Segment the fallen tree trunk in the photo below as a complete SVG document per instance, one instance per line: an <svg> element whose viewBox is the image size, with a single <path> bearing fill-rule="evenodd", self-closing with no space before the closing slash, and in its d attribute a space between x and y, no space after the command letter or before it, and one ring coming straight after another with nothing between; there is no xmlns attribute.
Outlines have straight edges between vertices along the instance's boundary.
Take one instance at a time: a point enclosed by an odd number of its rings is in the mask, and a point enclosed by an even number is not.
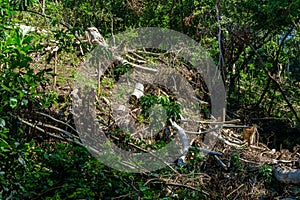
<svg viewBox="0 0 300 200"><path fill-rule="evenodd" d="M298 169L286 169L279 167L275 167L273 171L274 171L274 174L277 180L280 182L288 184L295 184L300 185L300 170Z"/></svg>

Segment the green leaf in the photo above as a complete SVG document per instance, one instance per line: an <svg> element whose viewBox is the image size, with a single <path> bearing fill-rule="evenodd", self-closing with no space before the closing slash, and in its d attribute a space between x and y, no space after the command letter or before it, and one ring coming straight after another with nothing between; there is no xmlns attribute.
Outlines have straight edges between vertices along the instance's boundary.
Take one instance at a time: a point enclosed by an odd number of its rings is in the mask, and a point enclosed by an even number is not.
<svg viewBox="0 0 300 200"><path fill-rule="evenodd" d="M5 127L5 123L6 124L4 119L0 118L0 127L3 128Z"/></svg>
<svg viewBox="0 0 300 200"><path fill-rule="evenodd" d="M11 89L3 84L1 84L1 87L5 89L6 91L11 92Z"/></svg>
<svg viewBox="0 0 300 200"><path fill-rule="evenodd" d="M10 145L6 142L7 141L1 138L0 139L0 147L3 152L5 149L11 149Z"/></svg>
<svg viewBox="0 0 300 200"><path fill-rule="evenodd" d="M26 167L26 161L21 157L18 158L19 163L25 167Z"/></svg>
<svg viewBox="0 0 300 200"><path fill-rule="evenodd" d="M22 106L26 106L28 104L28 100L26 99L22 99L21 104Z"/></svg>
<svg viewBox="0 0 300 200"><path fill-rule="evenodd" d="M9 103L10 107L14 109L15 108L17 107L18 101L16 98L12 97L10 97L10 102Z"/></svg>
<svg viewBox="0 0 300 200"><path fill-rule="evenodd" d="M30 36L26 37L23 41L23 44L29 44L34 38L34 36Z"/></svg>

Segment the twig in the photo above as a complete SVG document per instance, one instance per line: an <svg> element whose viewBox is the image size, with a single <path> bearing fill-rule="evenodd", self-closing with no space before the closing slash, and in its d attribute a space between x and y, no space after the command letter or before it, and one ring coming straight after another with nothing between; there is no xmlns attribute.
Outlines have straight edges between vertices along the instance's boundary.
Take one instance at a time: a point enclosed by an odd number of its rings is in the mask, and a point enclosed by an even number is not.
<svg viewBox="0 0 300 200"><path fill-rule="evenodd" d="M197 132L189 131L185 130L186 133L191 134L196 134L197 135L202 134L206 134L220 129L222 127L218 127L218 128L209 129L209 130L201 132Z"/></svg>
<svg viewBox="0 0 300 200"><path fill-rule="evenodd" d="M244 186L244 184L241 184L240 186L231 192L225 197L228 198L234 193L240 189L240 188Z"/></svg>
<svg viewBox="0 0 300 200"><path fill-rule="evenodd" d="M117 197L112 197L112 199L119 199L127 197L132 195L136 193L137 192L130 192L132 193L122 195Z"/></svg>
<svg viewBox="0 0 300 200"><path fill-rule="evenodd" d="M131 60L137 63L141 64L145 64L147 62L144 60L138 60L134 58L127 54L125 56Z"/></svg>
<svg viewBox="0 0 300 200"><path fill-rule="evenodd" d="M257 162L250 161L242 158L240 158L241 161L252 164L257 165L261 165L261 163Z"/></svg>
<svg viewBox="0 0 300 200"><path fill-rule="evenodd" d="M111 19L111 32L113 40L113 44L115 47L116 42L114 34L114 19L112 15L113 14L110 15Z"/></svg>
<svg viewBox="0 0 300 200"><path fill-rule="evenodd" d="M81 147L87 148L90 151L94 151L92 152L98 155L101 155L101 153L94 148L90 146L87 146L78 141L73 140L68 138L62 137L51 133L33 124L22 119L23 118L18 117L19 120L23 123L43 133L44 133L53 138L65 141L75 144ZM118 161L118 163L123 165L127 167L128 167L128 164L121 162Z"/></svg>
<svg viewBox="0 0 300 200"><path fill-rule="evenodd" d="M127 53L130 53L136 57L140 59L140 61L144 62L142 63L146 63L146 62L145 58L139 55L133 51L131 51Z"/></svg>
<svg viewBox="0 0 300 200"><path fill-rule="evenodd" d="M202 148L198 147L197 149L200 151L211 155L222 156L222 153L221 152L217 152Z"/></svg>
<svg viewBox="0 0 300 200"><path fill-rule="evenodd" d="M53 88L55 89L56 88L57 78L57 62L58 58L57 51L55 51L54 54L55 54L54 61L54 75Z"/></svg>
<svg viewBox="0 0 300 200"><path fill-rule="evenodd" d="M49 132L48 132L45 130L31 123L26 121L19 117L17 118L23 123L33 128L37 129L37 130L50 136L51 137L61 140L67 141L75 144L82 147L85 147L82 143L72 140L68 138L63 138L65 137L58 136Z"/></svg>
<svg viewBox="0 0 300 200"><path fill-rule="evenodd" d="M161 183L162 179L156 178L151 178L153 179L149 179L142 185L144 186L148 185L150 182L155 181L160 181Z"/></svg>
<svg viewBox="0 0 300 200"><path fill-rule="evenodd" d="M223 125L222 128L248 128L252 126L241 125L237 125L230 124L226 125Z"/></svg>
<svg viewBox="0 0 300 200"><path fill-rule="evenodd" d="M153 153L146 150L130 142L127 143L127 144L137 149L138 149L143 152L148 153L155 158L159 160L169 167L170 169L178 175L181 176L181 174L166 162L160 158L158 157L154 154ZM111 137L119 141L121 140L118 137L111 135Z"/></svg>
<svg viewBox="0 0 300 200"><path fill-rule="evenodd" d="M145 51L138 50L134 51L129 50L128 52L130 53L134 52L143 54L147 54L153 56L157 56L158 57L162 55L158 53L156 53Z"/></svg>
<svg viewBox="0 0 300 200"><path fill-rule="evenodd" d="M203 193L208 196L209 196L209 193L205 191L201 190L191 186L181 184L175 183L166 183L166 185L180 187L182 187L197 191Z"/></svg>
<svg viewBox="0 0 300 200"><path fill-rule="evenodd" d="M80 134L75 130L77 129L74 128L70 125L66 123L51 116L47 114L40 112L35 112L38 114L42 115L51 119L56 122L60 123L67 126L73 130L76 134Z"/></svg>
<svg viewBox="0 0 300 200"><path fill-rule="evenodd" d="M64 134L65 135L66 135L71 138L75 138L79 140L79 137L78 137L74 135L69 132L62 129L54 126L52 125L47 124L40 122L38 122L37 125L44 126L44 127L53 129L59 131L59 132Z"/></svg>
<svg viewBox="0 0 300 200"><path fill-rule="evenodd" d="M65 184L62 184L64 185L60 185L52 188L47 189L47 190L40 194L35 198L32 199L34 200L39 199L43 199L41 197L47 193L60 188L64 188L65 186Z"/></svg>
<svg viewBox="0 0 300 200"><path fill-rule="evenodd" d="M213 133L214 136L226 144L230 146L236 146L237 144L230 142L221 136L215 133Z"/></svg>
<svg viewBox="0 0 300 200"><path fill-rule="evenodd" d="M217 161L220 166L224 169L227 170L227 165L216 155L214 155L214 157Z"/></svg>
<svg viewBox="0 0 300 200"><path fill-rule="evenodd" d="M152 73L156 73L159 71L156 69L151 68L140 66L142 65L138 65L130 62L120 57L118 57L114 58L122 64L126 64L126 63L138 69L139 69Z"/></svg>
<svg viewBox="0 0 300 200"><path fill-rule="evenodd" d="M213 121L201 121L186 119L181 119L181 121L186 122L194 122L204 124L217 125L222 124L220 125L224 124L239 123L240 121L240 119L236 119L228 121L221 122Z"/></svg>
<svg viewBox="0 0 300 200"><path fill-rule="evenodd" d="M272 164L285 163L290 163L298 161L296 160L280 160L272 159Z"/></svg>

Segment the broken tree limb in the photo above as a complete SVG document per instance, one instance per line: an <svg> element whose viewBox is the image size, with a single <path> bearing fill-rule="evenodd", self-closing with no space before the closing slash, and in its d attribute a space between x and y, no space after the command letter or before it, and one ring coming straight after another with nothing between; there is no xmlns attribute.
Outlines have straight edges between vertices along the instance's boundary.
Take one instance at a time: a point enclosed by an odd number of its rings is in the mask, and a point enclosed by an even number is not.
<svg viewBox="0 0 300 200"><path fill-rule="evenodd" d="M295 184L300 185L300 170L298 169L286 169L276 166L273 170L275 178L280 182L288 184Z"/></svg>
<svg viewBox="0 0 300 200"><path fill-rule="evenodd" d="M209 196L209 193L207 192L196 188L188 185L186 185L175 183L166 182L165 184L171 186L182 187L197 191L202 193L208 196Z"/></svg>
<svg viewBox="0 0 300 200"><path fill-rule="evenodd" d="M213 136L215 137L227 145L232 146L237 146L237 144L230 142L224 138L220 135L216 133L212 132Z"/></svg>
<svg viewBox="0 0 300 200"><path fill-rule="evenodd" d="M228 168L226 164L216 155L214 155L214 157L218 163L223 169L227 170Z"/></svg>
<svg viewBox="0 0 300 200"><path fill-rule="evenodd" d="M222 156L222 153L221 152L217 152L213 151L203 148L199 148L201 147L197 148L198 150L203 152L207 154L218 156Z"/></svg>
<svg viewBox="0 0 300 200"><path fill-rule="evenodd" d="M182 156L178 159L182 159L183 162L187 154L190 147L190 145L187 137L185 131L184 133L184 129L181 127L175 122L173 122L170 118L170 122L179 135L183 147L183 151Z"/></svg>
<svg viewBox="0 0 300 200"><path fill-rule="evenodd" d="M227 124L222 126L224 127L222 128L248 128L252 126L242 125L237 125L231 124Z"/></svg>
<svg viewBox="0 0 300 200"><path fill-rule="evenodd" d="M126 56L128 59L140 64L144 64L147 62L144 60L139 60L134 58L127 54Z"/></svg>
<svg viewBox="0 0 300 200"><path fill-rule="evenodd" d="M43 133L44 133L53 138L65 141L75 144L82 147L85 147L82 143L75 138L66 137L62 137L49 132L45 130L40 127L38 127L38 126L26 121L19 117L18 118L22 123L31 127Z"/></svg>
<svg viewBox="0 0 300 200"><path fill-rule="evenodd" d="M238 119L236 119L228 121L221 122L213 121L201 121L186 119L181 119L181 121L186 122L193 122L203 124L218 125L227 124L238 123L241 121Z"/></svg>
<svg viewBox="0 0 300 200"><path fill-rule="evenodd" d="M181 142L183 146L183 152L179 159L178 158L179 162L183 162L184 161L187 154L190 149L193 149L190 145L186 134L183 128L179 126L176 122L173 122L170 118L170 121L173 127L177 132L178 133L181 140ZM201 151L207 154L218 156L222 156L222 153L218 152L215 152L207 149L201 148L197 148L197 150Z"/></svg>
<svg viewBox="0 0 300 200"><path fill-rule="evenodd" d="M128 64L138 69L143 70L147 72L153 73L157 73L159 71L153 68L150 68L146 67L136 64L129 62L129 61L122 58L118 56L114 58L122 64Z"/></svg>
<svg viewBox="0 0 300 200"><path fill-rule="evenodd" d="M67 123L57 119L47 114L40 112L35 112L38 114L49 118L54 121L62 124L63 125L67 126L68 127L78 135L79 135L79 134L76 129Z"/></svg>
<svg viewBox="0 0 300 200"><path fill-rule="evenodd" d="M226 196L228 198L233 194L238 191L238 190L244 186L244 184L242 184L237 188L235 189Z"/></svg>
<svg viewBox="0 0 300 200"><path fill-rule="evenodd" d="M197 132L189 131L185 130L186 133L191 134L197 134L195 135L201 134L205 134L221 129L219 128L212 128L214 129L210 129L206 131L201 132L203 131L199 132Z"/></svg>
<svg viewBox="0 0 300 200"><path fill-rule="evenodd" d="M144 85L141 83L136 83L135 86L135 88L133 92L130 97L130 102L137 102L141 96L142 97L144 94Z"/></svg>

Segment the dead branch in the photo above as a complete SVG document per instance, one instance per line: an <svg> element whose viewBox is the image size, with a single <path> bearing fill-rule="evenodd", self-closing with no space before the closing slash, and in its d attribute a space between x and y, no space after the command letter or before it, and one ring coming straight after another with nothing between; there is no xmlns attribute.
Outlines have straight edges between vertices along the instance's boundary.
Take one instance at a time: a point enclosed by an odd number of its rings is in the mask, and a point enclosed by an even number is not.
<svg viewBox="0 0 300 200"><path fill-rule="evenodd" d="M158 71L157 69L145 67L134 63L132 63L127 60L120 57L116 57L114 58L122 64L128 64L138 69L143 70L150 73L157 73Z"/></svg>
<svg viewBox="0 0 300 200"><path fill-rule="evenodd" d="M241 125L227 124L228 125L223 125L222 128L248 128L252 126Z"/></svg>
<svg viewBox="0 0 300 200"><path fill-rule="evenodd" d="M209 196L209 193L205 191L201 190L191 186L180 184L176 183L172 183L168 182L170 183L166 183L166 185L180 187L182 187L197 191L203 193L208 196Z"/></svg>
<svg viewBox="0 0 300 200"><path fill-rule="evenodd" d="M184 160L190 147L190 145L187 137L185 132L183 128L182 128L175 122L170 119L170 121L172 125L179 135L179 136L181 140L181 142L183 146L183 152L181 157L179 157L183 160Z"/></svg>
<svg viewBox="0 0 300 200"><path fill-rule="evenodd" d="M221 122L213 121L201 121L186 119L181 119L181 121L186 122L193 122L203 124L217 125L228 124L235 123L239 123L240 121L240 119L236 119L228 121Z"/></svg>
<svg viewBox="0 0 300 200"><path fill-rule="evenodd" d="M186 133L191 134L196 134L197 135L201 134L205 134L221 129L219 128L212 128L214 129L210 129L206 131L201 132L203 131L199 132L196 132L184 130Z"/></svg>
<svg viewBox="0 0 300 200"><path fill-rule="evenodd" d="M185 132L183 128L179 126L176 122L173 122L170 118L170 121L173 127L177 132L178 133L181 140L181 142L183 146L183 152L180 158L178 158L182 160L183 161L184 161L187 154L190 149L193 149L190 145ZM217 155L222 156L222 153L218 152L211 151L203 148L197 148L198 150L211 155Z"/></svg>
<svg viewBox="0 0 300 200"><path fill-rule="evenodd" d="M221 152L217 152L213 151L203 148L199 148L201 147L197 148L198 150L207 154L219 156L222 156L222 153Z"/></svg>
<svg viewBox="0 0 300 200"><path fill-rule="evenodd" d="M169 167L170 169L178 175L181 176L181 174L171 166L170 165L170 164L160 158L151 152L144 149L130 142L127 143L127 144L137 149L138 149L143 152L148 153L155 158L159 160ZM121 140L118 137L111 135L111 137L119 141Z"/></svg>
<svg viewBox="0 0 300 200"><path fill-rule="evenodd" d="M17 118L23 123L43 133L44 133L53 138L65 141L70 142L82 147L85 147L82 143L73 139L68 138L59 136L49 132L31 123L26 121L23 119L19 117Z"/></svg>
<svg viewBox="0 0 300 200"><path fill-rule="evenodd" d="M133 102L131 101L135 102L140 99L140 96L141 98L144 94L144 85L141 83L136 83L134 90L130 97L130 102Z"/></svg>
<svg viewBox="0 0 300 200"><path fill-rule="evenodd" d="M66 123L51 116L47 114L40 112L36 112L36 113L49 118L54 121L62 124L63 125L64 125L72 129L72 132L73 130L76 134L80 134L75 130L77 129L74 128L70 125Z"/></svg>
<svg viewBox="0 0 300 200"><path fill-rule="evenodd" d="M300 185L300 170L292 169L288 169L282 168L278 166L276 167L274 167L273 172L274 170L274 175L278 181L283 182L281 183L291 184L295 184Z"/></svg>
<svg viewBox="0 0 300 200"><path fill-rule="evenodd" d="M262 165L262 163L250 161L242 158L240 158L241 161L252 164L257 165Z"/></svg>
<svg viewBox="0 0 300 200"><path fill-rule="evenodd" d="M126 57L131 60L137 63L141 64L145 64L147 62L144 60L140 60L136 59L131 56L127 54L126 53Z"/></svg>
<svg viewBox="0 0 300 200"><path fill-rule="evenodd" d="M274 164L285 163L292 163L297 161L295 160L282 160L272 159L272 162L270 163Z"/></svg>
<svg viewBox="0 0 300 200"><path fill-rule="evenodd" d="M227 140L220 135L214 132L212 132L213 136L215 137L224 143L230 146L236 146L238 145Z"/></svg>
<svg viewBox="0 0 300 200"><path fill-rule="evenodd" d="M214 157L218 163L223 169L227 170L227 165L216 155L214 155Z"/></svg>
<svg viewBox="0 0 300 200"><path fill-rule="evenodd" d="M231 192L226 196L228 198L242 187L245 185L243 184L240 185L240 186Z"/></svg>

